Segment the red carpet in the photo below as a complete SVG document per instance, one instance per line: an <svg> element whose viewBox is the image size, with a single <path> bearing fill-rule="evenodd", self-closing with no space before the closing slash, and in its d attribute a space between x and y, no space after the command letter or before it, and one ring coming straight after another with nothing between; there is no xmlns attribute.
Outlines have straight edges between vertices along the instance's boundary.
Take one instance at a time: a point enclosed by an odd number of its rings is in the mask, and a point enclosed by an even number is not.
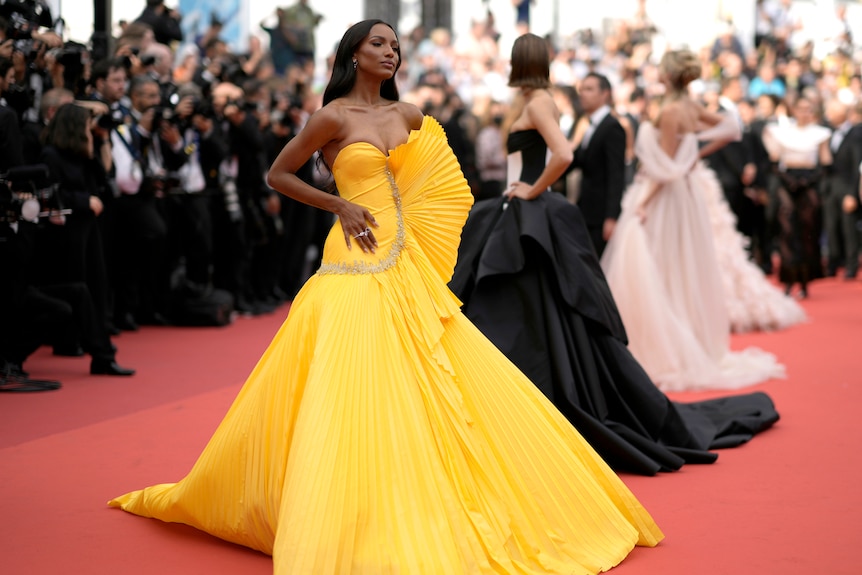
<svg viewBox="0 0 862 575"><path fill-rule="evenodd" d="M271 574L270 558L181 526L142 519L104 506L109 497L150 484L178 480L190 467L286 314L286 307L269 316L241 320L224 329L148 328L116 338L119 363L139 369L130 379L89 377L87 359L55 358L43 349L25 365L33 377L62 380L63 389L44 393L0 394L0 573L10 575ZM656 518L668 538L655 549L637 549L613 574L627 575L860 574L856 545L862 538L862 527L855 514L862 510L862 492L858 487L862 434L857 416L862 400L862 283L827 280L814 284L811 298L804 303L811 322L780 332L734 336L734 348L756 345L777 354L787 367L789 379L756 386L772 395L783 418L775 427L741 448L721 451L718 462L710 466L688 466L679 472L652 477L624 476L626 482ZM675 400L691 400L718 394L674 394Z"/></svg>

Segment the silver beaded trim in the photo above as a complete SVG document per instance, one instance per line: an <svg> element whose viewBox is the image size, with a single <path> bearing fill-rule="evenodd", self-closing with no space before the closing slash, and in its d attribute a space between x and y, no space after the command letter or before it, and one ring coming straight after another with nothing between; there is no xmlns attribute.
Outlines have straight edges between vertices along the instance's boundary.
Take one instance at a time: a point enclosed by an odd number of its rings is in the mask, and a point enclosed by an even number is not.
<svg viewBox="0 0 862 575"><path fill-rule="evenodd" d="M386 176L389 182L396 209L396 216L397 230L395 239L387 255L376 263L356 260L352 263L343 262L337 263L323 263L316 273L320 275L343 274L372 274L384 272L394 266L397 261L404 246L405 234L402 215L401 198L398 187L388 165L388 160L385 169Z"/></svg>

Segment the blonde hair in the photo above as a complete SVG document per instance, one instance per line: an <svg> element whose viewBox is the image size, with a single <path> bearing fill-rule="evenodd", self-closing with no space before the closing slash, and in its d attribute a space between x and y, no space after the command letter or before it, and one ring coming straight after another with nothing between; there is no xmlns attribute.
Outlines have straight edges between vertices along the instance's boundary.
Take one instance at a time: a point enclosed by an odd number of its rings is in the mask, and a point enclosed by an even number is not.
<svg viewBox="0 0 862 575"><path fill-rule="evenodd" d="M699 60L695 54L688 50L667 51L663 56L659 66L660 70L666 75L674 90L680 91L684 90L689 83L701 76L702 70L702 66Z"/></svg>

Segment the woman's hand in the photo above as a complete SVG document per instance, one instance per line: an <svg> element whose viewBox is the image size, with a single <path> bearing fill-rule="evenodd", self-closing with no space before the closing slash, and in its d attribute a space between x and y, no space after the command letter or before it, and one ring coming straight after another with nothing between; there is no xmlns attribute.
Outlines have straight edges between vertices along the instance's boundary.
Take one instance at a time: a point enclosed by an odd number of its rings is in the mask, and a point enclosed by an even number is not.
<svg viewBox="0 0 862 575"><path fill-rule="evenodd" d="M531 192L532 186L523 182L514 182L502 193L509 199L516 197L525 200L531 200L533 197Z"/></svg>
<svg viewBox="0 0 862 575"><path fill-rule="evenodd" d="M637 206L635 209L635 214L641 224L644 224L646 221L648 212L647 209L647 203L642 201Z"/></svg>
<svg viewBox="0 0 862 575"><path fill-rule="evenodd" d="M377 222L369 211L363 207L345 200L342 206L336 213L341 223L345 239L348 249L352 249L352 239L358 244L365 253L369 252L374 253L377 247L377 243L370 226L378 227Z"/></svg>
<svg viewBox="0 0 862 575"><path fill-rule="evenodd" d="M101 214L103 210L103 204L100 198L96 196L89 196L89 206L91 211L97 216Z"/></svg>

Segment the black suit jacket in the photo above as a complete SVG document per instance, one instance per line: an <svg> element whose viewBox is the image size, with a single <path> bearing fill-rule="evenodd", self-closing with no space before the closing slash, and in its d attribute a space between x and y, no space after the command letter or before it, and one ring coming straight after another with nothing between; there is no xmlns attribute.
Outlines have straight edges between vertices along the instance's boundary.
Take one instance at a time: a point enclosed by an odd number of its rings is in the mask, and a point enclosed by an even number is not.
<svg viewBox="0 0 862 575"><path fill-rule="evenodd" d="M743 134L742 138L738 141L731 142L705 158L707 164L716 174L723 189L726 198L737 213L744 191L744 185L741 178L745 165L756 162L752 142L754 136L750 130Z"/></svg>
<svg viewBox="0 0 862 575"><path fill-rule="evenodd" d="M572 166L583 170L579 198L577 204L581 210L588 228L600 230L606 219L618 219L621 209L621 200L625 184L625 152L626 138L624 130L616 118L608 113L596 128L586 147L581 146L576 150Z"/></svg>
<svg viewBox="0 0 862 575"><path fill-rule="evenodd" d="M829 195L837 194L841 196L856 196L859 190L860 174L859 169L862 162L862 125L858 124L850 128L842 140L837 150L833 152L832 174L828 181Z"/></svg>
<svg viewBox="0 0 862 575"><path fill-rule="evenodd" d="M0 172L4 172L11 168L22 165L24 161L22 153L20 129L17 114L11 109L0 104Z"/></svg>

